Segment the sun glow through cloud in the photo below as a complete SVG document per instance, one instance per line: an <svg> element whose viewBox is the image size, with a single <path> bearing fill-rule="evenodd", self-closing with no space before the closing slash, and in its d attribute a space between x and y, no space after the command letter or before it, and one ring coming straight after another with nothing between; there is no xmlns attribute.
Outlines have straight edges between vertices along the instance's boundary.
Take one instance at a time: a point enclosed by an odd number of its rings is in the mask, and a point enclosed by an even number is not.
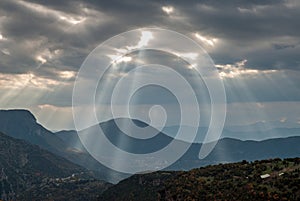
<svg viewBox="0 0 300 201"><path fill-rule="evenodd" d="M81 17L76 17L78 18L64 16L60 16L59 19L63 20L71 24L75 25L85 21L86 19L87 18Z"/></svg>
<svg viewBox="0 0 300 201"><path fill-rule="evenodd" d="M5 49L2 49L1 52L5 55L9 55L7 56L11 55L9 50Z"/></svg>
<svg viewBox="0 0 300 201"><path fill-rule="evenodd" d="M137 50L147 45L152 38L153 40L153 36L152 32L148 31L143 31L142 30L140 39L137 44L138 45L128 46L127 45L126 49L115 49L116 54L109 54L105 56L109 57L112 61L112 63L128 62L132 61L132 57L127 56L123 56L125 55L131 51L133 50Z"/></svg>
<svg viewBox="0 0 300 201"><path fill-rule="evenodd" d="M143 31L142 30L140 39L137 45L133 46L128 46L126 47L128 51L141 48L147 45L148 45L149 41L154 38L153 37L153 36L152 32L148 31Z"/></svg>
<svg viewBox="0 0 300 201"><path fill-rule="evenodd" d="M41 62L41 64L44 64L48 61L40 55L36 57L37 61Z"/></svg>
<svg viewBox="0 0 300 201"><path fill-rule="evenodd" d="M198 54L196 53L177 53L177 56L187 58L194 60L198 57Z"/></svg>
<svg viewBox="0 0 300 201"><path fill-rule="evenodd" d="M72 71L61 71L60 73L59 71L59 76L64 79L70 79L74 77L75 77L76 73Z"/></svg>
<svg viewBox="0 0 300 201"><path fill-rule="evenodd" d="M203 37L205 36L198 34L200 33L195 33L195 37L199 39L203 42L211 46L212 46L216 45L214 44L219 40L215 38Z"/></svg>
<svg viewBox="0 0 300 201"><path fill-rule="evenodd" d="M222 78L234 78L239 76L248 75L255 75L259 73L273 73L277 71L275 70L266 70L260 71L256 69L253 69L245 68L245 65L247 62L246 58L245 60L240 61L233 64L227 64L223 65L219 64L215 65L219 70L219 74L221 77Z"/></svg>
<svg viewBox="0 0 300 201"><path fill-rule="evenodd" d="M152 38L153 40L153 36L151 32L149 31L143 31L142 34L141 38L137 46L137 48L140 48L147 45Z"/></svg>
<svg viewBox="0 0 300 201"><path fill-rule="evenodd" d="M85 21L86 19L85 17L73 15L71 14L67 14L63 12L49 8L45 6L39 4L23 1L17 1L17 3L23 6L28 9L30 9L36 12L49 15L50 16L57 19L59 21L63 21L72 25L76 25Z"/></svg>
<svg viewBox="0 0 300 201"><path fill-rule="evenodd" d="M19 74L15 75L9 74L0 74L0 85L2 88L4 87L8 89L20 89L24 87L29 87L47 89L51 89L51 87L56 86L60 84L60 82L55 80L41 77L37 76L32 73L27 73L29 74Z"/></svg>
<svg viewBox="0 0 300 201"><path fill-rule="evenodd" d="M7 39L4 35L3 36L1 32L0 35L0 41L6 41Z"/></svg>
<svg viewBox="0 0 300 201"><path fill-rule="evenodd" d="M172 6L163 6L162 9L165 13L169 14L173 13L174 9Z"/></svg>
<svg viewBox="0 0 300 201"><path fill-rule="evenodd" d="M116 60L116 63L124 62L128 62L132 60L132 57L124 56L126 57L121 57L121 58Z"/></svg>

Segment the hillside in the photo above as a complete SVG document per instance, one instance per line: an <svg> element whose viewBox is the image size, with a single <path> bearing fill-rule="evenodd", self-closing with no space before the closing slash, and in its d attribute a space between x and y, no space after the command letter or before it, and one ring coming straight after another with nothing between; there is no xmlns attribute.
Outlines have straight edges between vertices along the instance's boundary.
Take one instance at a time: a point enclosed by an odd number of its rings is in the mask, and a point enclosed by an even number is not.
<svg viewBox="0 0 300 201"><path fill-rule="evenodd" d="M38 199L45 200L49 198L56 198L56 200L66 200L66 196L69 192L71 187L74 195L82 195L87 194L94 189L94 192L100 192L110 185L106 182L95 180L90 172L85 169L49 152L42 149L35 145L29 144L22 140L18 140L1 133L0 134L0 199L5 200L27 200ZM55 196L58 191L63 199L59 199ZM76 188L78 188L83 187L80 194L76 192ZM46 188L51 188L51 197L47 192ZM81 182L81 185L74 185L74 182ZM68 186L68 188L64 188L64 186ZM29 194L30 196L25 196Z"/></svg>
<svg viewBox="0 0 300 201"><path fill-rule="evenodd" d="M270 158L290 158L300 156L300 149L299 145L300 141L300 136L294 136L294 137L270 139L261 141L257 141L249 140L245 141L229 138L220 139L212 152L203 160L199 160L198 155L202 144L198 143L193 143L185 154L174 164L167 168L167 170L189 170L193 168L214 164L222 163L235 162L243 160L260 160ZM122 118L100 123L99 124L110 141L113 144L122 149L131 153L136 153L140 154L153 152L161 149L170 143L174 139L160 132L154 137L147 139L138 139L130 137L121 131L116 124L116 122L123 125L130 125L130 119ZM74 147L83 147L76 132L72 131L64 131L65 132L54 133L66 142L72 142ZM98 124L85 130L87 135L91 135L97 131ZM132 120L135 124L145 126L146 124L137 120ZM145 165L142 162L141 165Z"/></svg>
<svg viewBox="0 0 300 201"><path fill-rule="evenodd" d="M36 119L32 113L26 110L0 110L0 132L4 133L14 138L23 140L30 144L37 145L42 148L66 159L87 169L92 170L97 178L111 182L115 182L119 181L128 175L118 173L107 168L94 159L90 154L81 149L82 146L79 140L79 146L75 147L72 140L64 139L64 140L57 136L52 132L48 130L38 123Z"/></svg>
<svg viewBox="0 0 300 201"><path fill-rule="evenodd" d="M283 160L279 159L256 161L250 163L246 161L228 164L222 164L194 169L189 171L170 171L156 172L145 174L138 174L131 177L110 188L104 192L100 200L111 200L115 201L122 200L203 200L241 200L245 201L250 200L300 200L300 158L292 158Z"/></svg>
<svg viewBox="0 0 300 201"><path fill-rule="evenodd" d="M38 124L35 118L29 111L23 110L12 110L0 111L0 131L13 137L25 140L26 142L37 145L49 151L83 167L93 171L98 178L109 182L116 183L130 175L117 172L106 167L98 162L86 151L81 142L76 131L64 131L53 133L44 128L42 125ZM270 158L290 158L300 156L300 136L294 137L270 139L261 141L253 141L249 140L245 141L229 138L220 139L212 152L204 160L199 160L198 155L202 144L198 143L193 143L186 153L175 163L165 170L189 170L193 168L221 163L237 162L243 160L260 160ZM129 130L131 129L130 125L131 121L141 127L149 126L145 123L137 120L133 120L124 118L110 120L88 128L83 131L89 135L93 136L99 126L104 130L107 137L113 144L126 151L139 154L153 152L161 149L171 142L173 138L161 132L149 139L139 139L128 136L119 129L115 122L127 125ZM145 167L145 162L140 160L140 165ZM160 158L157 163L163 162ZM156 132L155 128L149 128Z"/></svg>

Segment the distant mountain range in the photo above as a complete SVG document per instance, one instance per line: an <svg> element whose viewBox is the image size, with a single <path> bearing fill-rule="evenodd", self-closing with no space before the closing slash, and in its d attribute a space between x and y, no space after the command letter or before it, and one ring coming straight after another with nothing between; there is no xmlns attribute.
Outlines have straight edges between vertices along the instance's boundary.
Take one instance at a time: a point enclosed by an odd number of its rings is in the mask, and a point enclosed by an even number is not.
<svg viewBox="0 0 300 201"><path fill-rule="evenodd" d="M50 151L88 169L95 171L98 177L107 181L114 182L120 181L121 179L130 176L116 172L105 167L92 158L81 143L76 131L62 131L55 133L49 131L37 123L33 115L29 112L25 110L9 110L7 111L0 111L0 131L16 138L22 139L30 143L38 145L42 148ZM192 168L213 164L233 162L244 160L254 160L278 157L283 158L300 156L300 137L294 137L270 139L261 141L244 141L236 139L226 138L220 139L214 150L203 160L199 160L197 156L202 145L201 143L196 143L192 144L188 151L174 164L167 168L169 170L188 170ZM146 153L161 149L173 140L172 136L159 132L155 137L145 140L133 138L125 134L117 127L116 122L120 122L129 126L129 121L133 121L137 125L141 127L149 126L145 123L137 120L125 119L115 119L91 127L85 130L88 133L93 133L96 127L100 126L104 130L107 137L113 144L126 151L134 153Z"/></svg>
<svg viewBox="0 0 300 201"><path fill-rule="evenodd" d="M256 123L258 124L254 124L246 126L232 126L224 129L222 133L221 138L231 138L243 140L251 140L260 141L268 139L279 138L283 138L295 136L300 136L300 128L269 128L265 125L261 123ZM171 127L166 127L161 131L163 132L167 135L177 139L185 141L185 139L180 139L175 137L179 128L179 126L169 126ZM206 127L199 127L198 130L197 135L194 141L196 143L202 143L207 132L208 128ZM186 131L190 131L188 134L195 130L195 128L187 126L184 126Z"/></svg>
<svg viewBox="0 0 300 201"><path fill-rule="evenodd" d="M300 136L292 136L294 137L270 139L261 141L246 140L245 141L229 138L220 139L213 151L204 159L200 160L198 157L199 151L202 145L201 143L193 143L186 153L175 163L166 169L177 170L187 170L194 168L211 164L234 162L244 160L258 160L277 157L283 158L300 156L300 146L298 146L300 142ZM138 153L140 154L152 152L161 149L171 142L173 138L163 133L158 133L155 137L148 139L138 139L130 137L121 131L116 124L130 125L129 121L133 121L137 125L144 127L148 125L137 120L125 119L115 119L100 124L100 126L106 134L106 137L115 145L122 149L131 153ZM80 142L76 132L69 131L67 132L60 132L55 134L68 142L68 138L65 136L69 136L77 147ZM91 133L96 132L94 128L98 126L98 124L87 129L86 132Z"/></svg>

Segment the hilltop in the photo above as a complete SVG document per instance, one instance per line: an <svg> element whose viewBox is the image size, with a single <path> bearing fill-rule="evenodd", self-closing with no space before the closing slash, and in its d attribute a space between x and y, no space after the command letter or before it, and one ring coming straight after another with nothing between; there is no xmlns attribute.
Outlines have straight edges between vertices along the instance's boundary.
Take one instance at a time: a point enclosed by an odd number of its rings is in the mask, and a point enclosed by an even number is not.
<svg viewBox="0 0 300 201"><path fill-rule="evenodd" d="M102 195L101 200L112 200L116 201L121 200L191 200L241 200L245 201L250 200L300 200L300 158L280 159L275 159L250 162L244 161L236 163L222 164L198 168L188 171L164 171L145 174L138 174L122 181L118 184L110 188Z"/></svg>

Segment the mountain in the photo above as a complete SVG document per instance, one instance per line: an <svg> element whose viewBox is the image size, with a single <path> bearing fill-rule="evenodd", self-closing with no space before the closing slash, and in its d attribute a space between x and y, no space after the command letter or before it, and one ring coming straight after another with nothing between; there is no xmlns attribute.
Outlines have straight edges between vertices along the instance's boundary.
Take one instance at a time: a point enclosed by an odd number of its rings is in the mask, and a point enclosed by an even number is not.
<svg viewBox="0 0 300 201"><path fill-rule="evenodd" d="M224 138L219 140L214 149L205 159L201 160L197 157L202 144L198 143L194 143L182 157L176 162L166 169L169 170L187 170L198 167L213 164L235 162L243 160L250 160L250 161L269 158L280 157L278 158L296 157L300 156L300 149L299 145L300 141L300 137L294 136L296 137L281 138L271 139L260 141L247 140L245 141L229 138ZM116 123L130 126L129 121L133 121L135 124L144 127L148 125L137 120L133 120L121 118L104 122L86 129L85 132L90 133L96 132L96 127L100 126L103 130L109 140L115 145L122 149L131 153L139 153L139 154L151 152L161 149L174 139L163 133L158 133L155 137L148 139L139 139L133 138L123 133L118 127ZM78 140L73 144L79 144L80 142L76 132L72 132L68 131L67 133L57 133L57 135L74 135L70 138ZM61 139L67 140L67 138L65 137Z"/></svg>
<svg viewBox="0 0 300 201"><path fill-rule="evenodd" d="M296 137L280 138L272 139L260 141L250 141L252 140L244 141L230 138L226 138L219 140L212 152L208 156L202 160L200 160L197 158L201 144L193 144L187 152L183 156L180 160L175 163L169 168L173 170L178 170L179 168L187 170L198 167L214 164L235 162L243 160L251 161L272 158L283 158L300 157L300 137L294 136Z"/></svg>
<svg viewBox="0 0 300 201"><path fill-rule="evenodd" d="M58 137L69 147L73 148L82 152L87 152L87 151L81 142L79 137L77 133L77 131L71 130L62 130L64 131L59 131L55 133L54 134Z"/></svg>
<svg viewBox="0 0 300 201"><path fill-rule="evenodd" d="M94 159L90 154L85 151L70 145L72 141L68 140L66 141L57 136L53 133L45 128L41 125L37 123L36 119L29 111L25 110L0 110L0 131L8 135L17 139L21 139L31 144L37 145L42 148L51 152L81 166L94 171L96 177L110 182L116 182L128 176L128 175L117 172L110 169L104 166ZM82 146L81 142L78 143Z"/></svg>
<svg viewBox="0 0 300 201"><path fill-rule="evenodd" d="M300 136L300 128L267 128L267 126L262 123L258 123L254 124L245 126L235 126L229 127L224 129L222 133L221 138L231 138L243 140L254 140L258 141L275 138L282 138L294 136ZM194 141L196 143L202 143L207 132L208 128L206 127L199 127L197 133L197 135ZM161 131L171 137L176 138L176 135L179 128L179 126L169 126L171 127L166 127ZM188 126L182 126L189 132L187 133L192 133L195 129L195 128ZM185 141L185 139L176 139Z"/></svg>
<svg viewBox="0 0 300 201"><path fill-rule="evenodd" d="M111 187L102 194L99 200L114 201L125 201L129 200L133 201L144 200L193 200L197 201L214 200L239 200L250 201L255 200L259 201L270 200L274 201L277 200L300 200L300 190L299 186L300 178L300 158L291 158L282 160L277 158L277 159L250 162L244 161L238 163L222 164L198 168L188 171L162 171L145 174L137 174L126 179Z"/></svg>
<svg viewBox="0 0 300 201"><path fill-rule="evenodd" d="M104 133L111 143L124 150L131 153L141 154L153 152L161 149L171 142L173 138L168 136L145 123L138 120L133 119L121 118L110 120L106 122L103 122L98 125L93 126L83 131L89 134L94 132L99 125ZM130 126L132 122L136 125L140 127L147 127L147 133L158 133L153 137L145 139L140 139L132 137L128 135L121 131L118 125L125 125L126 129L131 133L134 129ZM144 133L139 134L143 135Z"/></svg>
<svg viewBox="0 0 300 201"><path fill-rule="evenodd" d="M138 120L122 118L117 118L119 119L115 119L100 123L99 125L95 125L88 128L82 131L88 134L96 132L98 126L100 126L106 136L111 142L113 144L129 152L136 153L148 153L162 148L173 140L173 138L162 133L157 131L156 129L149 126L148 129L151 129L150 133L158 133L157 135L151 138L147 139L139 139L131 137L122 132L118 126L119 125L127 125L127 128L129 131L132 130L129 126L132 122L136 125L140 127L145 127L149 125ZM76 131L61 131L54 134L61 139L71 147L80 149L82 151L86 151L80 140Z"/></svg>
<svg viewBox="0 0 300 201"><path fill-rule="evenodd" d="M33 116L24 111L7 111L0 113L0 131L8 131L10 136L17 136L31 143L33 142L42 147L47 149L48 145L51 147L50 151L57 147L61 150L63 144L62 152L53 152L68 159L73 162L96 172L99 178L115 183L131 175L116 172L102 165L89 155L83 147L76 131L62 131L57 133L53 133L47 130L37 123ZM174 164L167 168L167 170L187 170L198 167L213 164L234 162L242 160L256 160L277 157L283 158L300 156L300 137L294 137L270 139L261 141L254 141L248 140L244 141L230 138L224 138L218 141L214 149L205 159L201 160L197 157L202 144L198 143L194 143L182 157ZM136 120L121 118L103 122L98 125L93 126L84 130L87 133L95 134L97 126L100 126L111 143L128 152L140 154L152 152L161 149L171 142L173 138L161 132L159 132L154 128L148 127L154 132L158 132L154 137L147 139L139 139L128 136L118 128L117 123L127 125L129 130L131 130L130 125L131 121L140 127L144 127L148 126L146 123ZM53 144L53 137L60 145ZM9 120L4 121L8 114ZM181 145L187 142L180 141ZM140 165L145 166L142 160ZM10 112L19 114L11 115ZM39 143L39 140L46 143Z"/></svg>
<svg viewBox="0 0 300 201"><path fill-rule="evenodd" d="M61 157L55 155L35 145L32 145L22 140L15 139L0 132L0 190L1 200L44 200L54 198L57 200L68 200L73 197L66 197L64 193L60 195L61 199L57 199L57 197L53 197L58 191L63 192L68 192L72 186L74 190L72 194L80 196L79 192L74 194L79 186L74 185L74 183L79 182L88 184L92 183L94 185L81 185L82 189L80 194L85 194L90 191L100 192L107 188L110 184L99 180L95 180L90 172L78 165L72 163ZM40 189L42 191L37 194L33 193ZM69 189L65 187L63 186L69 186ZM52 190L46 191L47 188ZM97 189L93 188L97 185ZM60 186L55 185L60 183Z"/></svg>
<svg viewBox="0 0 300 201"><path fill-rule="evenodd" d="M36 122L36 118L27 110L0 110L0 131L4 133L8 134L12 137L19 139L22 139L30 143L38 145L56 154L60 154L66 150L65 144L62 140L58 138L52 133Z"/></svg>

